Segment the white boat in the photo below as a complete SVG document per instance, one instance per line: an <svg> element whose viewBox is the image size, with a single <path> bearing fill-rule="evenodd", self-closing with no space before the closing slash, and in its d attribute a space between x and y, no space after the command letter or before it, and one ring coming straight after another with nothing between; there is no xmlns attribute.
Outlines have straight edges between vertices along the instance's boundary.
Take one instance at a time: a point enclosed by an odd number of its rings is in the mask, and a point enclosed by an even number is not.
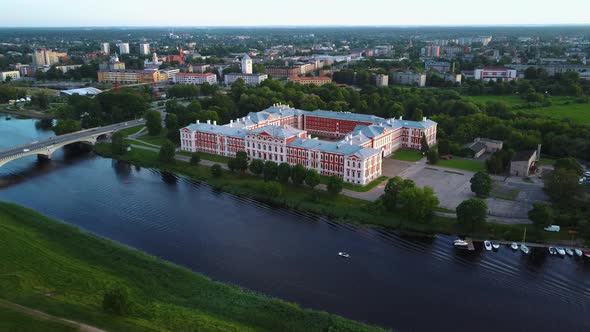
<svg viewBox="0 0 590 332"><path fill-rule="evenodd" d="M575 253L578 257L582 257L583 253L582 250L578 249L573 250L575 251Z"/></svg>
<svg viewBox="0 0 590 332"><path fill-rule="evenodd" d="M492 250L492 246L490 241L486 240L485 242L484 240L484 246L487 251L491 251Z"/></svg>
<svg viewBox="0 0 590 332"><path fill-rule="evenodd" d="M514 250L518 250L519 246L517 243L513 242L511 245L511 249Z"/></svg>
<svg viewBox="0 0 590 332"><path fill-rule="evenodd" d="M557 253L557 252L556 248L552 247L548 247L548 250L551 255L556 255Z"/></svg>
<svg viewBox="0 0 590 332"><path fill-rule="evenodd" d="M565 248L559 247L556 248L558 254L561 256L565 256L566 254L565 250L563 249Z"/></svg>
<svg viewBox="0 0 590 332"><path fill-rule="evenodd" d="M574 254L573 250L569 248L566 248L565 251L568 256L573 256Z"/></svg>
<svg viewBox="0 0 590 332"><path fill-rule="evenodd" d="M524 231L523 238L520 248L520 250L525 254L529 254L530 250L529 249L525 244L526 234L526 226Z"/></svg>
<svg viewBox="0 0 590 332"><path fill-rule="evenodd" d="M500 248L500 244L496 242L492 242L492 247L494 250L498 250Z"/></svg>
<svg viewBox="0 0 590 332"><path fill-rule="evenodd" d="M349 258L350 256L348 253L344 252L339 252L338 255L345 258Z"/></svg>
<svg viewBox="0 0 590 332"><path fill-rule="evenodd" d="M465 241L460 239L458 239L454 241L453 245L457 248L466 249L468 246L469 245L468 242Z"/></svg>

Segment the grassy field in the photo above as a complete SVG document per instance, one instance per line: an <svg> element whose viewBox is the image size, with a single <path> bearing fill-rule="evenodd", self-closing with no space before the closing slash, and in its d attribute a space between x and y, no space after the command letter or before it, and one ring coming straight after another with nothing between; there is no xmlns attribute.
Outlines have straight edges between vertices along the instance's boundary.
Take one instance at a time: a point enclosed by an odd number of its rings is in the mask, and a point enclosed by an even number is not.
<svg viewBox="0 0 590 332"><path fill-rule="evenodd" d="M227 164L230 159L230 157L223 156L202 152L198 152L199 155L202 160L207 160L215 162L223 163ZM190 157L194 154L193 153L184 151L179 151L178 154Z"/></svg>
<svg viewBox="0 0 590 332"><path fill-rule="evenodd" d="M393 153L391 156L392 159L400 160L405 161L415 162L420 160L424 157L419 151L411 149L400 149Z"/></svg>
<svg viewBox="0 0 590 332"><path fill-rule="evenodd" d="M135 126L119 130L124 136L125 137L129 136L138 132L143 128L146 127L143 125L139 125Z"/></svg>
<svg viewBox="0 0 590 332"><path fill-rule="evenodd" d="M572 97L563 97L557 96L555 97L550 97L552 105L546 107L528 108L517 109L516 111L541 115L557 119L564 119L568 118L579 124L590 124L590 104L586 103L575 103L574 98ZM488 101L500 101L505 102L508 106L512 108L516 106L526 104L526 102L517 95L505 95L501 96L491 95L486 95L482 96L474 96L464 97L468 100L476 102L484 103Z"/></svg>
<svg viewBox="0 0 590 332"><path fill-rule="evenodd" d="M449 160L438 160L436 165L438 166L463 170L474 172L482 171L486 171L485 163L476 160L466 159L455 157Z"/></svg>
<svg viewBox="0 0 590 332"><path fill-rule="evenodd" d="M160 134L156 136L152 136L148 134L137 138L137 139L146 143L147 143L160 146L164 144L168 139L166 136L166 128L162 128Z"/></svg>
<svg viewBox="0 0 590 332"><path fill-rule="evenodd" d="M22 312L9 307L0 306L0 331L21 332L41 331L48 332L55 332L78 331L78 328L60 322L33 317Z"/></svg>
<svg viewBox="0 0 590 332"><path fill-rule="evenodd" d="M294 304L267 297L236 287L213 281L204 276L129 248L83 232L72 226L58 222L28 209L12 204L0 202L0 283L0 298L59 317L75 320L112 331L333 331L376 331L380 329L321 312L303 309ZM130 315L123 317L104 313L101 308L102 294L115 285L127 287L133 304ZM47 322L36 322L9 311L0 310L0 322L13 331L12 325L31 326L25 331L66 331ZM33 324L43 324L40 328Z"/></svg>

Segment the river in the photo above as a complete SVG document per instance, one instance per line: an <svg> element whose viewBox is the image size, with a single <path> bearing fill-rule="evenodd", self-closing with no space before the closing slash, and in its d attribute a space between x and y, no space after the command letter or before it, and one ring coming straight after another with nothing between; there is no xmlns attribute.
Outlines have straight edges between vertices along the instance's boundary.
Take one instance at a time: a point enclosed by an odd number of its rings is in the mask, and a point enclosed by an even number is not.
<svg viewBox="0 0 590 332"><path fill-rule="evenodd" d="M298 303L302 306L326 311L403 332L443 330L464 331L590 331L590 260L548 256L540 252L532 257L502 247L496 252L457 253L452 247L453 237L440 235L428 240L403 238L392 232L365 226L334 223L325 218L268 206L255 201L216 191L204 184L154 170L139 168L79 151L59 149L51 162L39 162L33 156L14 161L0 168L0 199L21 204L99 235L112 239L205 274L216 280L232 283L263 293ZM35 129L34 120L10 119L0 114L0 149L49 136L52 132ZM348 259L337 256L338 251L347 251L352 256Z"/></svg>

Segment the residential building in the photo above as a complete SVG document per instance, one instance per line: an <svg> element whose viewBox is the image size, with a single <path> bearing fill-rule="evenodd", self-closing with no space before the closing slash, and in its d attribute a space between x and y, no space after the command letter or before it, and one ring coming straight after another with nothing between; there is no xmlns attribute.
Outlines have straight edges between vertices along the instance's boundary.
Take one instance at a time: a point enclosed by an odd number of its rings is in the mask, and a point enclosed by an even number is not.
<svg viewBox="0 0 590 332"><path fill-rule="evenodd" d="M441 78L445 81L451 82L455 84L461 84L462 80L462 75L460 74L455 74L449 73L447 74L441 74Z"/></svg>
<svg viewBox="0 0 590 332"><path fill-rule="evenodd" d="M108 42L105 42L101 43L101 53L107 55L111 54L110 53L110 44Z"/></svg>
<svg viewBox="0 0 590 332"><path fill-rule="evenodd" d="M149 54L150 52L150 45L147 43L140 43L139 46L139 54L143 56L145 56Z"/></svg>
<svg viewBox="0 0 590 332"><path fill-rule="evenodd" d="M266 66L265 69L266 73L274 78L285 78L293 76L296 76L301 73L299 67L287 66Z"/></svg>
<svg viewBox="0 0 590 332"><path fill-rule="evenodd" d="M473 73L475 80L492 81L510 81L519 79L518 78L516 70L503 67L484 67L475 69Z"/></svg>
<svg viewBox="0 0 590 332"><path fill-rule="evenodd" d="M491 153L493 153L499 150L502 150L503 146L503 141L490 139L488 138L481 138L477 137L479 138L475 138L474 142L479 142L485 145L486 152Z"/></svg>
<svg viewBox="0 0 590 332"><path fill-rule="evenodd" d="M204 73L208 70L207 69L211 67L209 64L201 63L203 64L189 64L187 69L189 73Z"/></svg>
<svg viewBox="0 0 590 332"><path fill-rule="evenodd" d="M129 54L130 52L129 43L120 43L116 45L119 47L119 54L121 55L125 54Z"/></svg>
<svg viewBox="0 0 590 332"><path fill-rule="evenodd" d="M224 82L226 85L230 85L235 81L240 78L243 79L247 86L248 85L255 85L260 84L260 83L268 78L268 74L254 74L234 73L229 73L224 76Z"/></svg>
<svg viewBox="0 0 590 332"><path fill-rule="evenodd" d="M421 121L409 121L401 119L386 119L372 115L319 110L311 112L276 104L260 112L251 112L245 117L234 120L225 125L217 125L216 122L196 123L180 129L181 150L192 152L198 151L232 157L239 151L245 151L251 159L271 160L278 163L286 162L292 165L300 164L309 169L316 169L320 174L328 176L333 175L341 177L345 182L364 185L380 176L382 159L402 147L420 149L423 134L430 145L436 144L436 123L425 118ZM312 139L310 134L341 138L335 141Z"/></svg>
<svg viewBox="0 0 590 332"><path fill-rule="evenodd" d="M406 85L413 85L423 87L426 85L426 75L422 73L406 72L395 72L393 75L393 82L397 84Z"/></svg>
<svg viewBox="0 0 590 332"><path fill-rule="evenodd" d="M288 78L288 81L306 85L315 85L319 86L333 82L332 81L332 79L328 77L304 77L292 76Z"/></svg>
<svg viewBox="0 0 590 332"><path fill-rule="evenodd" d="M161 74L162 76L162 74L166 75L167 78L170 83L174 82L174 79L176 75L180 73L180 69L176 68L169 68L167 69L163 69L159 70Z"/></svg>
<svg viewBox="0 0 590 332"><path fill-rule="evenodd" d="M389 77L388 75L381 74L377 74L379 75L375 75L375 85L378 87L388 87Z"/></svg>
<svg viewBox="0 0 590 332"><path fill-rule="evenodd" d="M156 53L154 53L153 52L151 61L148 61L146 58L144 61L144 69L159 69L159 68L162 64L162 63L159 59Z"/></svg>
<svg viewBox="0 0 590 332"><path fill-rule="evenodd" d="M0 82L5 82L7 79L12 80L17 80L21 78L20 73L18 70L13 70L15 71L6 71L0 72Z"/></svg>
<svg viewBox="0 0 590 332"><path fill-rule="evenodd" d="M58 53L48 49L43 48L37 49L33 51L32 60L33 66L37 68L42 67L49 67L54 64L59 62Z"/></svg>
<svg viewBox="0 0 590 332"><path fill-rule="evenodd" d="M34 71L32 66L27 64L22 64L18 63L15 65L15 69L16 69L19 71L20 75L20 77L25 77L32 76L34 75Z"/></svg>
<svg viewBox="0 0 590 332"><path fill-rule="evenodd" d="M55 66L56 69L61 71L61 72L65 74L66 73L71 70L73 70L82 67L82 65L61 65L59 66Z"/></svg>
<svg viewBox="0 0 590 332"><path fill-rule="evenodd" d="M243 74L253 74L253 72L252 59L247 55L249 54L246 54L242 57L241 62L241 69Z"/></svg>
<svg viewBox="0 0 590 332"><path fill-rule="evenodd" d="M176 84L190 84L197 85L205 83L213 84L217 84L217 76L213 73L177 73L173 78L173 82Z"/></svg>
<svg viewBox="0 0 590 332"><path fill-rule="evenodd" d="M102 83L121 83L125 84L148 83L154 83L168 80L168 76L165 72L153 69L149 70L99 70L97 74L98 74L98 81Z"/></svg>
<svg viewBox="0 0 590 332"><path fill-rule="evenodd" d="M440 57L440 53L441 47L437 45L428 45L430 46L426 46L421 49L421 55L428 58L435 58Z"/></svg>
<svg viewBox="0 0 590 332"><path fill-rule="evenodd" d="M428 71L427 72L432 70L436 71L440 73L447 73L452 71L451 67L451 63L442 61L425 61L425 71Z"/></svg>
<svg viewBox="0 0 590 332"><path fill-rule="evenodd" d="M115 55L108 60L110 61L105 61L99 64L99 70L125 70L125 64L124 62L120 62L117 53L115 53Z"/></svg>

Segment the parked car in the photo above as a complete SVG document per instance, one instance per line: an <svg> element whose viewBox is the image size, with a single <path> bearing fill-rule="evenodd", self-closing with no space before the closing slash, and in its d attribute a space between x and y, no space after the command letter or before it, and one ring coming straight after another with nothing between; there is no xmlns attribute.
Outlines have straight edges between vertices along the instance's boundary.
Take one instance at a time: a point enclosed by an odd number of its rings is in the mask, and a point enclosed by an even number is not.
<svg viewBox="0 0 590 332"><path fill-rule="evenodd" d="M439 158L443 160L449 160L453 158L453 156L449 154L445 155L441 155Z"/></svg>
<svg viewBox="0 0 590 332"><path fill-rule="evenodd" d="M546 227L545 226L544 230L550 232L559 232L560 230L560 226L558 225L550 225Z"/></svg>
<svg viewBox="0 0 590 332"><path fill-rule="evenodd" d="M22 150L24 151L22 152L28 152L31 150L26 148Z"/></svg>

